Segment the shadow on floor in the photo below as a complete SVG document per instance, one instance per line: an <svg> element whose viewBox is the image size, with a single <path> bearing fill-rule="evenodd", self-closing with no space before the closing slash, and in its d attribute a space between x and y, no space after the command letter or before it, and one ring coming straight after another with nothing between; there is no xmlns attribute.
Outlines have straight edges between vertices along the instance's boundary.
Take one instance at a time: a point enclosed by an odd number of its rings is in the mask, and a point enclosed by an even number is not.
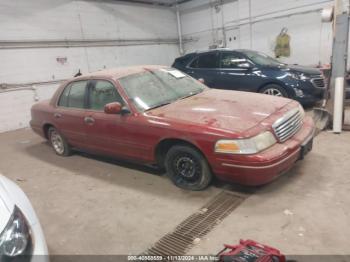
<svg viewBox="0 0 350 262"><path fill-rule="evenodd" d="M134 162L96 155L80 151L75 151L71 157L61 157L55 154L51 148L50 144L47 141L26 147L26 152L32 156L51 165L66 169L69 171L81 174L85 174L99 178L107 178L104 176L99 176L98 173L105 172L120 172L120 168L128 169L124 173L131 173L136 176L140 172L152 175L161 179L166 178L166 172L156 167L142 165ZM251 187L230 183L214 178L212 185L215 188L249 195L255 192L261 187Z"/></svg>

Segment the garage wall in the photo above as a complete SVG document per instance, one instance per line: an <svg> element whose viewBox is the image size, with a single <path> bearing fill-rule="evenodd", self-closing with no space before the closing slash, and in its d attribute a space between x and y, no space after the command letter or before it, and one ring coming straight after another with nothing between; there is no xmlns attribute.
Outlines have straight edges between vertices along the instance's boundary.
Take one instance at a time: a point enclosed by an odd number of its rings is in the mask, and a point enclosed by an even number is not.
<svg viewBox="0 0 350 262"><path fill-rule="evenodd" d="M53 81L70 78L80 70L84 73L112 67L140 64L171 64L174 58L179 56L177 38L176 15L172 9L163 7L104 0L57 0L53 1L41 0L0 0L0 55L1 59L0 68L0 85L5 88L9 84L21 85L27 83ZM0 94L0 132L6 131L28 126L30 108L34 101L49 98L57 87L57 82L48 84L35 84L36 93L32 90L13 91ZM93 47L86 47L84 40L88 42ZM79 47L68 47L73 44Z"/></svg>
<svg viewBox="0 0 350 262"><path fill-rule="evenodd" d="M226 39L227 47L234 48L243 48L252 49L264 52L270 55L274 55L275 40L283 27L288 27L288 33L291 37L291 57L282 60L288 63L310 65L329 63L330 59L332 42L332 27L331 23L321 23L321 8L329 6L334 2L329 0L256 0L225 0L221 1L207 0L195 0L181 5L181 14L183 33L185 37L191 37L196 40L185 44L186 52L208 49L209 45L223 45Z"/></svg>

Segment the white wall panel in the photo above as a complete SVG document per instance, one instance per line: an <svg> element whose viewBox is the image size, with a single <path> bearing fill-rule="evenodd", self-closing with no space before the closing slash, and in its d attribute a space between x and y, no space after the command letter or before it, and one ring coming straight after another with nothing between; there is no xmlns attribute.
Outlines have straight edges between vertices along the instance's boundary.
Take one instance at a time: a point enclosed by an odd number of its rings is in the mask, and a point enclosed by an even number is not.
<svg viewBox="0 0 350 262"><path fill-rule="evenodd" d="M186 36L189 37L193 36L195 41L185 44L185 49L187 53L199 49L197 48L206 49L214 42L219 30L223 25L210 23L210 21L219 21L218 16L224 21L224 27L228 30L238 28L237 44L238 48L250 48L273 55L276 37L280 32L283 27L288 27L291 38L291 57L283 60L290 63L295 63L309 65L315 65L319 63L329 63L330 59L332 42L332 28L330 23L321 23L320 9L331 4L333 1L325 0L251 0L251 12L249 10L249 0L239 0L225 1L222 6L223 14L213 11L215 0L209 1L195 0L182 6L182 19L183 27L186 28Z"/></svg>
<svg viewBox="0 0 350 262"><path fill-rule="evenodd" d="M47 39L80 39L83 37L92 39L101 38L129 38L176 37L177 33L176 28L176 17L173 11L168 8L135 4L130 4L123 2L103 0L99 1L87 0L57 0L53 1L43 0L18 0L14 1L8 0L0 0L0 10L1 40Z"/></svg>
<svg viewBox="0 0 350 262"><path fill-rule="evenodd" d="M34 40L97 39L177 39L176 13L172 9L158 6L154 6L106 0L50 0L0 0L0 41L11 40ZM84 73L107 68L140 64L161 64L170 65L179 54L178 44L156 44L152 45L99 47L45 48L0 49L0 82L9 84L47 81L70 78L80 69ZM0 132L28 126L29 118L29 110L34 101L33 91L17 91L6 93L0 93ZM37 86L39 100L50 98L58 85ZM59 57L66 58L68 62L61 64L55 60Z"/></svg>
<svg viewBox="0 0 350 262"><path fill-rule="evenodd" d="M192 1L185 4L181 5L181 21L182 25L183 35L188 35L194 33L205 31L212 27L212 16L210 8L208 8L209 0L202 0L200 1Z"/></svg>
<svg viewBox="0 0 350 262"><path fill-rule="evenodd" d="M1 108L0 121L0 133L3 132L21 128L28 127L28 123L30 119L30 109L32 105L36 100L34 99L37 97L41 100L49 99L55 91L59 85L55 84L53 85L48 85L36 87L36 92L30 90L14 91L6 93L0 93Z"/></svg>

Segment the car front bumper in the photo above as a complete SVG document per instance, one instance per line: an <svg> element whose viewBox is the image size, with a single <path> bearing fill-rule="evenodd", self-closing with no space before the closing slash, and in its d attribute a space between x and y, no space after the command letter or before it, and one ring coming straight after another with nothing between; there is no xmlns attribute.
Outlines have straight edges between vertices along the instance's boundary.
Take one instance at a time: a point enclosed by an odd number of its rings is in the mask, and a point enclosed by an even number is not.
<svg viewBox="0 0 350 262"><path fill-rule="evenodd" d="M314 85L311 81L307 80L305 81L298 81L298 84L294 87L297 91L298 90L302 91L302 96L298 95L296 91L293 92L293 94L292 98L297 101L304 105L314 104L314 103L319 101L323 99L325 96L325 92L327 91L326 86L322 87L318 87Z"/></svg>
<svg viewBox="0 0 350 262"><path fill-rule="evenodd" d="M306 117L304 120L304 124L298 133L284 143L278 143L266 150L257 154L244 156L238 156L218 154L215 160L211 164L213 171L220 179L245 185L255 186L265 184L270 182L289 170L294 166L295 162L304 158L305 154L309 152L312 148L312 144L314 132L314 124L312 118Z"/></svg>

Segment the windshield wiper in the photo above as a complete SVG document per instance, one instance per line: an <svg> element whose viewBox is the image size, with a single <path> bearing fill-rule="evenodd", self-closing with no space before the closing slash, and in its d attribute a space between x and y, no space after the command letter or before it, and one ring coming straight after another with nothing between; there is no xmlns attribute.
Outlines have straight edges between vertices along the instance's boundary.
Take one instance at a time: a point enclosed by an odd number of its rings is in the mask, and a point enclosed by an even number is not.
<svg viewBox="0 0 350 262"><path fill-rule="evenodd" d="M192 92L189 94L185 96L180 98L182 100L183 99L187 99L185 98L191 97L198 94L203 92L205 90L203 90L196 92Z"/></svg>
<svg viewBox="0 0 350 262"><path fill-rule="evenodd" d="M146 110L144 111L147 111L161 107L165 106L166 105L170 104L174 101L172 100L168 101L166 101L157 105L153 106L154 107L149 108Z"/></svg>

